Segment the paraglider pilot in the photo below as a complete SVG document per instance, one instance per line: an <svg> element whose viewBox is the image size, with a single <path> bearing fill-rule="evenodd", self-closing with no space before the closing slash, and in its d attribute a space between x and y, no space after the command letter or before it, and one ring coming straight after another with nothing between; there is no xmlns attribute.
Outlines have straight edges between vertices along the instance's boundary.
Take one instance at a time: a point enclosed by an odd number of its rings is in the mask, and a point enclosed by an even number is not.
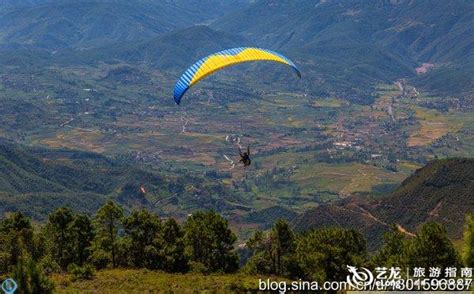
<svg viewBox="0 0 474 294"><path fill-rule="evenodd" d="M247 152L242 153L242 149L241 151L240 147L238 148L241 159L240 158L239 163L241 162L243 163L245 167L250 165L251 163L250 154L250 150L248 145L247 150Z"/></svg>

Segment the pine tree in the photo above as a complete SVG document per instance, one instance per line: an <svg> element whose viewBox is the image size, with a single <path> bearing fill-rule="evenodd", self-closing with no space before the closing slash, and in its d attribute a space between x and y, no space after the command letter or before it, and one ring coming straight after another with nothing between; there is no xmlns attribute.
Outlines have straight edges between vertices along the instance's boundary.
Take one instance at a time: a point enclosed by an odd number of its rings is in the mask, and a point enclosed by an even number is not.
<svg viewBox="0 0 474 294"><path fill-rule="evenodd" d="M57 209L49 215L46 229L49 240L50 250L55 261L60 265L63 270L66 270L67 266L74 261L74 252L73 245L74 235L70 228L74 219L74 215L71 209L63 207Z"/></svg>
<svg viewBox="0 0 474 294"><path fill-rule="evenodd" d="M95 264L99 267L106 266L109 262L113 267L117 267L119 263L119 252L121 241L118 235L119 230L122 228L122 223L124 215L123 213L123 209L112 201L109 201L98 210L94 220L95 231L96 233L93 243L93 257Z"/></svg>
<svg viewBox="0 0 474 294"><path fill-rule="evenodd" d="M74 255L73 262L78 265L82 265L88 261L91 253L91 247L94 236L94 230L91 221L88 216L81 214L76 214L70 226L70 231L72 235L72 248Z"/></svg>
<svg viewBox="0 0 474 294"><path fill-rule="evenodd" d="M161 229L161 221L156 215L149 212L148 210L143 209L139 211L133 211L131 215L124 220L124 225L126 250L132 265L136 267L145 267L151 269L159 269L163 268L163 256L161 255L162 245L162 241L160 237Z"/></svg>
<svg viewBox="0 0 474 294"><path fill-rule="evenodd" d="M302 268L303 273L303 277L321 282L330 280L331 281L345 280L347 275L347 265L356 266L365 265L367 253L365 240L361 234L354 230L347 230L339 228L325 228L304 233L298 240L296 252L297 259Z"/></svg>
<svg viewBox="0 0 474 294"><path fill-rule="evenodd" d="M298 269L294 258L294 254L296 246L296 237L289 225L285 220L278 220L274 225L269 233L264 233L257 230L247 243L247 247L253 251L253 255L250 259L246 266L246 270L252 273L256 273L278 275L291 275Z"/></svg>
<svg viewBox="0 0 474 294"><path fill-rule="evenodd" d="M295 245L295 237L289 225L286 221L280 219L273 226L271 234L274 245L275 250L274 250L275 270L275 274L278 275L282 274L284 272L284 268L283 263L284 263L284 259L294 253Z"/></svg>
<svg viewBox="0 0 474 294"><path fill-rule="evenodd" d="M162 232L163 243L162 254L165 258L164 269L169 272L184 272L188 271L188 262L186 258L184 253L185 247L183 238L184 234L178 223L174 219L170 218L164 222Z"/></svg>
<svg viewBox="0 0 474 294"><path fill-rule="evenodd" d="M203 266L205 271L214 272L220 271L225 272L234 272L238 267L238 256L233 250L233 245L236 240L235 234L229 229L227 221L214 211L207 212L198 212L189 217L184 225L185 236L186 252L192 262L197 263Z"/></svg>
<svg viewBox="0 0 474 294"><path fill-rule="evenodd" d="M10 266L13 266L17 264L19 257L24 251L31 255L35 249L34 238L34 234L30 219L26 217L20 212L16 212L11 214L5 219L0 222L0 272L6 272Z"/></svg>
<svg viewBox="0 0 474 294"><path fill-rule="evenodd" d="M420 232L415 238L408 240L405 244L402 255L402 265L407 268L422 267L426 268L433 267L438 267L442 268L451 267L456 267L460 266L460 262L459 257L453 245L447 236L446 230L438 223L433 222L424 224Z"/></svg>
<svg viewBox="0 0 474 294"><path fill-rule="evenodd" d="M245 266L244 271L253 274L275 274L275 263L272 252L272 241L270 234L257 230L253 235L246 243L247 248L251 250L252 254Z"/></svg>
<svg viewBox="0 0 474 294"><path fill-rule="evenodd" d="M466 215L466 219L464 231L464 238L463 259L464 263L466 267L474 267L474 213L470 213Z"/></svg>
<svg viewBox="0 0 474 294"><path fill-rule="evenodd" d="M372 265L375 267L386 267L399 266L402 259L401 255L404 247L404 243L407 237L395 227L392 227L392 231L388 232L384 234L384 241L383 245L380 249L372 258Z"/></svg>

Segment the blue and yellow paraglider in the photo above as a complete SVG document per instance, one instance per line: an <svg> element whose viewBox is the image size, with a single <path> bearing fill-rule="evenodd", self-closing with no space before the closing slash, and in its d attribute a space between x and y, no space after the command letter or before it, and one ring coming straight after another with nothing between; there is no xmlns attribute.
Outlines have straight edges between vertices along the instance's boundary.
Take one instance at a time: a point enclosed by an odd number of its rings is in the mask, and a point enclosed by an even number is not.
<svg viewBox="0 0 474 294"><path fill-rule="evenodd" d="M301 73L293 62L284 56L275 52L265 49L246 47L242 47L238 48L228 49L210 55L200 60L187 69L179 79L176 84L174 90L174 99L177 104L180 104L181 99L187 90L202 79L218 70L235 64L254 61L270 61L282 63L292 67L296 73L301 79Z"/></svg>

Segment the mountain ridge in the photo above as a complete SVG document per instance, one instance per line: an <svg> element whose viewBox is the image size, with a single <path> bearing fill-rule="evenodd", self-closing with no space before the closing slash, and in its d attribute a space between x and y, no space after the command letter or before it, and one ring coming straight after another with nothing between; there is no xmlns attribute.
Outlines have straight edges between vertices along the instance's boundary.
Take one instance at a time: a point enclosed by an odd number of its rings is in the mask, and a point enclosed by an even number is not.
<svg viewBox="0 0 474 294"><path fill-rule="evenodd" d="M166 3L152 5L142 2L131 5L125 1L111 2L98 1L76 2L51 1L43 4L9 10L0 15L0 28L3 32L0 42L5 43L15 43L32 44L38 47L53 50L72 47L81 48L95 47L116 42L141 40L153 37L181 27L191 26L196 18L187 11L176 12L177 7Z"/></svg>
<svg viewBox="0 0 474 294"><path fill-rule="evenodd" d="M37 220L43 220L46 215L57 207L68 206L85 213L93 213L108 199L114 199L123 205L128 210L136 208L148 208L163 216L168 215L180 218L197 209L212 209L229 212L244 209L247 201L230 189L225 190L222 185L213 181L213 177L223 176L215 173L207 176L211 181L206 181L202 174L183 170L172 170L163 166L159 170L143 167L125 157L111 158L96 153L67 149L56 149L24 146L5 139L0 138L0 199L5 205L0 208L0 216L13 211L21 211Z"/></svg>
<svg viewBox="0 0 474 294"><path fill-rule="evenodd" d="M308 210L294 220L293 225L298 231L327 226L338 226L359 229L365 234L369 242L369 247L375 248L382 242L383 234L394 226L410 234L415 233L425 222L436 221L446 226L449 236L454 239L461 238L465 212L474 211L474 177L471 172L474 168L474 159L465 158L451 159L435 160L418 170L411 176L404 180L400 186L392 193L380 199L366 199L359 197L350 197L333 204L327 204Z"/></svg>
<svg viewBox="0 0 474 294"><path fill-rule="evenodd" d="M350 92L349 87L344 85L346 80L350 80L352 84L362 88L364 83L372 83L376 80L383 81L400 78L417 79L415 68L427 62L436 64L439 69L452 64L459 64L460 73L440 71L445 77L447 83L453 83L452 87L428 81L418 84L433 91L454 94L470 93L473 87L468 84L454 84L452 74L459 79L473 70L474 42L464 36L473 35L474 6L472 2L462 0L445 2L439 2L435 6L429 1L321 1L317 3L310 1L282 1L260 0L243 9L216 20L210 25L218 29L233 33L238 33L262 46L269 46L287 53L301 60L311 60L315 63L302 68L306 72L317 72L329 81L332 76L342 76L333 80L330 84L339 83ZM353 76L369 77L357 81Z"/></svg>

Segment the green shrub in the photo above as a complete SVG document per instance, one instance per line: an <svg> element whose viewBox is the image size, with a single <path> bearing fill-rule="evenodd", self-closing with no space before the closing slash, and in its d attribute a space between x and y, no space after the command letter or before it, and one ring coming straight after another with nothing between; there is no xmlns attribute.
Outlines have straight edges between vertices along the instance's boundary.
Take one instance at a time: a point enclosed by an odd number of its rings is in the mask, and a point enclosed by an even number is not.
<svg viewBox="0 0 474 294"><path fill-rule="evenodd" d="M84 280L89 280L93 279L94 275L95 269L91 264L86 264L82 266L79 266L75 264L70 264L68 267L68 272L71 276L71 281Z"/></svg>
<svg viewBox="0 0 474 294"><path fill-rule="evenodd" d="M103 250L99 250L101 249L94 251L91 256L93 265L98 269L102 269L107 267L107 266L110 262L110 258L108 253Z"/></svg>
<svg viewBox="0 0 474 294"><path fill-rule="evenodd" d="M204 274L209 272L209 270L204 264L199 262L192 261L189 263L190 269L190 271L194 273L200 273Z"/></svg>
<svg viewBox="0 0 474 294"><path fill-rule="evenodd" d="M61 272L61 269L59 265L54 259L51 255L47 254L49 255L44 256L39 262L39 266L43 271L46 274L57 273Z"/></svg>

